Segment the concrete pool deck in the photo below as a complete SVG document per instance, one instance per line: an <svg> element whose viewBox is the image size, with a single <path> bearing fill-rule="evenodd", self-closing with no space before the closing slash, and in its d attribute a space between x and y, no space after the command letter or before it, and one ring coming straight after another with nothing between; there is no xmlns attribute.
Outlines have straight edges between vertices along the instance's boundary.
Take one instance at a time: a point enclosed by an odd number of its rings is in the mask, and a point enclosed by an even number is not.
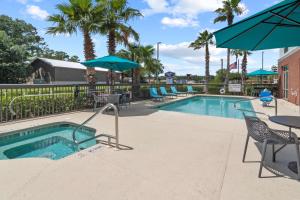
<svg viewBox="0 0 300 200"><path fill-rule="evenodd" d="M250 140L246 163L241 162L246 135L246 127L243 120L206 116L164 111L152 109L153 103L149 101L135 103L130 109L120 111L120 143L133 148L132 150L117 150L100 144L63 159L55 161L41 158L6 160L0 160L0 200L56 200L60 199L85 200L101 199L122 200L154 200L184 199L193 200L251 200L269 200L284 199L295 200L300 198L299 182L293 178L297 176L290 172L286 166L288 162L296 158L292 148L287 147L278 154L278 162L272 163L269 159L267 163L271 168L287 176L277 176L265 169L263 171L264 178L257 178L260 158L260 146ZM2 125L0 131L5 132L60 121L66 121L80 123L93 114L87 111L60 115ZM100 115L86 125L97 129L101 133L114 134L113 116L107 115ZM282 100L278 100L278 114L299 115L298 107ZM274 108L263 108L257 100L252 103L256 111L274 114ZM288 129L275 124L269 123L272 128Z"/></svg>

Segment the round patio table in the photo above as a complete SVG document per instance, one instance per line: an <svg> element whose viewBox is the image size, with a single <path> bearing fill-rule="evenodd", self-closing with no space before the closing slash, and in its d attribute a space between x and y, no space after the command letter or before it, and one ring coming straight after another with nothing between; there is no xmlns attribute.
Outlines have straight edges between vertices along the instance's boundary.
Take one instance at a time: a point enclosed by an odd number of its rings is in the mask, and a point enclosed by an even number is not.
<svg viewBox="0 0 300 200"><path fill-rule="evenodd" d="M289 127L289 131L291 134L292 128L299 129L300 129L300 116L271 116L273 117L269 117L269 120L275 123L285 126ZM293 162L289 162L288 167L288 168L299 176L297 166L297 162L295 161L291 161Z"/></svg>

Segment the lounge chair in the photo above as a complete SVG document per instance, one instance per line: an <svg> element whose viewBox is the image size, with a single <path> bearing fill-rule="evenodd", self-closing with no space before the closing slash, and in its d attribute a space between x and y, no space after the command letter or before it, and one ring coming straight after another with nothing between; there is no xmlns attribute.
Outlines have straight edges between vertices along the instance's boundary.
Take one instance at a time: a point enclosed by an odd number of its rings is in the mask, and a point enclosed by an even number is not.
<svg viewBox="0 0 300 200"><path fill-rule="evenodd" d="M261 101L263 106L267 106L272 102L274 97L272 95L271 91L270 91L266 89L264 89L264 90L260 92L259 97L260 97L260 101Z"/></svg>
<svg viewBox="0 0 300 200"><path fill-rule="evenodd" d="M164 97L159 95L158 94L157 89L155 88L151 88L149 89L150 93L150 97L154 100L156 100L163 101L164 99Z"/></svg>
<svg viewBox="0 0 300 200"><path fill-rule="evenodd" d="M189 94L193 94L193 95L197 93L198 92L192 89L194 88L190 85L188 85L187 88L187 93Z"/></svg>
<svg viewBox="0 0 300 200"><path fill-rule="evenodd" d="M296 134L292 132L280 130L270 129L266 123L262 121L258 118L257 117L247 116L244 113L245 122L246 120L247 129L248 131L244 150L243 157L243 162L245 162L245 160L249 139L250 137L254 139L256 141L262 144L262 154L259 171L258 177L261 178L262 169L264 165L265 157L266 155L267 145L270 144L272 145L272 154L273 162L277 161L276 160L275 157L276 155L285 145L290 144L294 144L295 146L295 150L299 152L299 142ZM275 145L281 145L281 147L279 147L275 152ZM297 156L298 162L299 164L299 157ZM296 151L297 155L299 155Z"/></svg>
<svg viewBox="0 0 300 200"><path fill-rule="evenodd" d="M171 89L172 93L176 94L177 95L187 95L187 93L185 92L178 92L175 86L171 86Z"/></svg>
<svg viewBox="0 0 300 200"><path fill-rule="evenodd" d="M173 93L168 93L165 87L160 87L160 91L163 97L164 96L169 97L167 96L172 97L177 97L177 94Z"/></svg>

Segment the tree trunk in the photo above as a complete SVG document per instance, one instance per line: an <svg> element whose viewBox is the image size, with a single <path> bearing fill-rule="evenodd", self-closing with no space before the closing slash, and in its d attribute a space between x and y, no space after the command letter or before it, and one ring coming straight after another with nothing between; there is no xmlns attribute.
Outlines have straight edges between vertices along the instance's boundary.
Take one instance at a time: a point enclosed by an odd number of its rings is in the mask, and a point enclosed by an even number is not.
<svg viewBox="0 0 300 200"><path fill-rule="evenodd" d="M228 85L229 81L230 65L230 53L231 49L228 48L227 51L227 67L226 74L225 85ZM234 17L232 13L229 13L227 17L228 26L232 25L233 23L233 19Z"/></svg>
<svg viewBox="0 0 300 200"><path fill-rule="evenodd" d="M140 94L140 70L138 69L132 69L132 95L133 99L135 99L139 98Z"/></svg>
<svg viewBox="0 0 300 200"><path fill-rule="evenodd" d="M205 92L208 93L208 85L210 77L209 66L210 57L209 48L208 44L206 44L205 49L205 83L206 85Z"/></svg>
<svg viewBox="0 0 300 200"><path fill-rule="evenodd" d="M115 55L116 53L116 42L115 29L113 28L109 31L108 36L108 51L109 55ZM110 85L113 85L113 72L114 71L110 70L110 75L109 79ZM112 87L111 88L112 90Z"/></svg>
<svg viewBox="0 0 300 200"><path fill-rule="evenodd" d="M84 44L84 51L85 59L87 60L91 60L95 58L95 56L94 45L89 32L87 30L83 30ZM88 84L89 82L90 88L91 89L93 89L95 85L96 81L95 75L96 73L95 69L91 67L88 67L86 71L86 76Z"/></svg>
<svg viewBox="0 0 300 200"><path fill-rule="evenodd" d="M247 53L245 50L243 53L242 68L242 81L243 85L246 77L247 69Z"/></svg>
<svg viewBox="0 0 300 200"><path fill-rule="evenodd" d="M132 76L132 98L135 99L139 98L140 94L140 68L135 68L137 69L133 69L131 70ZM131 58L132 61L135 62L136 62L134 53L132 53Z"/></svg>
<svg viewBox="0 0 300 200"><path fill-rule="evenodd" d="M89 32L86 30L83 31L84 41L84 49L85 59L88 60L94 59L95 57L94 45Z"/></svg>
<svg viewBox="0 0 300 200"><path fill-rule="evenodd" d="M111 29L108 34L108 51L109 55L115 55L116 51L116 42L115 29Z"/></svg>
<svg viewBox="0 0 300 200"><path fill-rule="evenodd" d="M226 72L225 85L228 85L229 81L230 66L230 51L231 51L228 47L227 52L227 67Z"/></svg>

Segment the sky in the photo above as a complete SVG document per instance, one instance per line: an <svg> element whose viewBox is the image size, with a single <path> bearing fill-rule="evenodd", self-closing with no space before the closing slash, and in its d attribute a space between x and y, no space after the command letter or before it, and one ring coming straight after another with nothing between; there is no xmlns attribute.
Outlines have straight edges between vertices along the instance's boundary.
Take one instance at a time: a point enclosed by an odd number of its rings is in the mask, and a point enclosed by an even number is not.
<svg viewBox="0 0 300 200"><path fill-rule="evenodd" d="M130 21L130 25L140 34L140 43L144 45L153 45L156 47L157 42L161 42L159 54L166 71L172 71L179 75L193 74L196 75L204 75L205 66L204 53L204 49L195 51L187 46L196 39L199 33L204 30L215 31L225 27L227 23L222 23L214 24L213 21L216 15L213 11L221 6L221 0L128 0L129 6L138 9L143 13L143 17ZM7 15L16 18L22 19L36 27L40 35L44 37L49 47L55 50L64 51L70 54L79 56L82 62L84 60L83 51L83 39L80 31L75 35L46 35L46 29L53 24L46 20L49 15L58 13L54 6L60 3L68 2L68 0L0 0L1 4L0 9L0 14ZM235 17L235 22L260 11L280 1L276 0L242 0L241 5L245 11L243 15ZM226 60L226 49L222 49L211 46L210 48L211 56L210 71L212 75L221 68L221 59ZM106 36L97 34L92 36L95 44L97 58L107 55ZM264 51L264 68L268 69L277 64L279 53L278 49ZM252 71L258 69L262 66L262 51L256 51L249 57L248 66L248 71ZM124 47L118 46L119 49Z"/></svg>

